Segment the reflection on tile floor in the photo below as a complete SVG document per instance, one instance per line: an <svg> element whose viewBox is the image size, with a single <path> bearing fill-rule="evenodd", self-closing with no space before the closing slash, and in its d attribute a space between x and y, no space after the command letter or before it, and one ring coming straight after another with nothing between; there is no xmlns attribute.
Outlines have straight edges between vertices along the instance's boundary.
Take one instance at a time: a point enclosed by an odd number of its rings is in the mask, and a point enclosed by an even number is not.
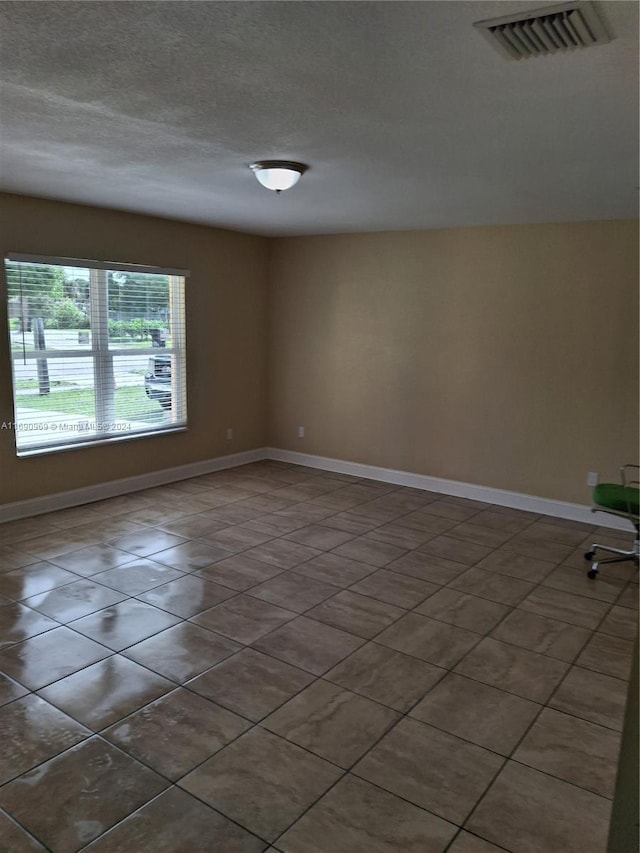
<svg viewBox="0 0 640 853"><path fill-rule="evenodd" d="M604 853L638 606L637 571L619 563L593 582L586 579L581 556L596 527L267 460L146 491L0 526L0 835L9 850L112 853L258 853L269 850L285 853Z"/></svg>

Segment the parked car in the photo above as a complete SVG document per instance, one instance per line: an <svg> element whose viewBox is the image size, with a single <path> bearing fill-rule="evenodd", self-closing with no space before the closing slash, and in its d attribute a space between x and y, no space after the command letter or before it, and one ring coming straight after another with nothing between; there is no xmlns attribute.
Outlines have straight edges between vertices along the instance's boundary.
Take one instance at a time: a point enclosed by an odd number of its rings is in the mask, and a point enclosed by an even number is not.
<svg viewBox="0 0 640 853"><path fill-rule="evenodd" d="M148 367L148 372L145 376L144 384L146 393L149 399L157 401L164 410L171 410L171 355L160 355L149 358Z"/></svg>

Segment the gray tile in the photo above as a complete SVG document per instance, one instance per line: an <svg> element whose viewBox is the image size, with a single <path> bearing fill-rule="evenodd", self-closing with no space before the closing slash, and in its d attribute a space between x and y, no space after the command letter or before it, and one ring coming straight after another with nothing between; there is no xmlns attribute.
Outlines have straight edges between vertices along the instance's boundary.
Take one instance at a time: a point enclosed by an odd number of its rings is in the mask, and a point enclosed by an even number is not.
<svg viewBox="0 0 640 853"><path fill-rule="evenodd" d="M231 552L219 547L200 541L192 540L182 544L154 554L154 560L183 572L189 572L204 568L228 557Z"/></svg>
<svg viewBox="0 0 640 853"><path fill-rule="evenodd" d="M0 707L19 698L29 692L26 688L11 679L0 671Z"/></svg>
<svg viewBox="0 0 640 853"><path fill-rule="evenodd" d="M529 593L534 589L534 584L493 572L488 572L476 567L469 570L452 581L449 586L455 589L503 604L512 606L517 604Z"/></svg>
<svg viewBox="0 0 640 853"><path fill-rule="evenodd" d="M591 631L519 609L514 609L490 635L496 639L568 662L572 662L590 637Z"/></svg>
<svg viewBox="0 0 640 853"><path fill-rule="evenodd" d="M256 585L280 574L283 570L279 567L271 566L250 557L245 552L223 560L199 571L196 575L237 591L244 591Z"/></svg>
<svg viewBox="0 0 640 853"><path fill-rule="evenodd" d="M489 631L509 612L509 608L504 605L450 588L441 589L416 608L414 612L483 634Z"/></svg>
<svg viewBox="0 0 640 853"><path fill-rule="evenodd" d="M504 848L500 848L466 831L462 831L456 838L453 843L448 849L448 853L504 853Z"/></svg>
<svg viewBox="0 0 640 853"><path fill-rule="evenodd" d="M237 737L251 726L248 721L188 690L180 688L149 704L107 729L102 735L132 756L172 781L180 778Z"/></svg>
<svg viewBox="0 0 640 853"><path fill-rule="evenodd" d="M355 535L359 533L364 537L374 529L392 521L402 514L402 510L385 508L381 506L375 506L368 502L355 505L345 512L334 515L324 520L324 525L342 529Z"/></svg>
<svg viewBox="0 0 640 853"><path fill-rule="evenodd" d="M576 716L616 730L621 731L624 714L628 685L625 681L575 666L569 672L552 698L549 702L550 706Z"/></svg>
<svg viewBox="0 0 640 853"><path fill-rule="evenodd" d="M509 761L466 824L468 829L514 853L549 853L554 850L566 853L603 853L606 847L610 808L610 801L545 774Z"/></svg>
<svg viewBox="0 0 640 853"><path fill-rule="evenodd" d="M124 652L124 656L138 662L144 666L178 683L182 683L194 677L239 650L240 646L233 641L191 623L180 623L145 640L129 648Z"/></svg>
<svg viewBox="0 0 640 853"><path fill-rule="evenodd" d="M168 566L160 564L154 560L141 558L134 558L133 562L93 575L92 580L117 590L131 596L137 595L153 588L177 579L183 576L182 572Z"/></svg>
<svg viewBox="0 0 640 853"><path fill-rule="evenodd" d="M253 519L243 522L243 526L247 528L272 537L279 537L293 530L306 526L308 522L302 519L293 518L280 515L267 511L265 514Z"/></svg>
<svg viewBox="0 0 640 853"><path fill-rule="evenodd" d="M265 843L180 789L173 787L148 803L84 849L89 853L177 853L195 853L199 851L219 851L223 853L261 853L265 847Z"/></svg>
<svg viewBox="0 0 640 853"><path fill-rule="evenodd" d="M0 543L4 544L9 543L15 543L46 532L56 533L60 530L53 524L39 517L34 518L28 518L4 523L0 529Z"/></svg>
<svg viewBox="0 0 640 853"><path fill-rule="evenodd" d="M371 638L395 621L406 612L405 610L356 593L345 589L307 612L309 617L365 638Z"/></svg>
<svg viewBox="0 0 640 853"><path fill-rule="evenodd" d="M353 538L352 534L319 525L308 525L285 535L284 539L315 548L321 551L328 551L341 545Z"/></svg>
<svg viewBox="0 0 640 853"><path fill-rule="evenodd" d="M200 537L210 544L223 548L231 553L238 553L261 544L272 538L270 534L263 533L241 525L234 525L215 532L209 533Z"/></svg>
<svg viewBox="0 0 640 853"><path fill-rule="evenodd" d="M123 551L110 545L102 544L97 544L54 558L53 562L58 566L84 576L91 576L97 573L133 561L133 555L129 552Z"/></svg>
<svg viewBox="0 0 640 853"><path fill-rule="evenodd" d="M620 594L616 601L618 605L638 610L639 606L639 596L638 583L628 583Z"/></svg>
<svg viewBox="0 0 640 853"><path fill-rule="evenodd" d="M612 603L616 600L625 585L624 581L607 576L604 566L602 574L594 580L588 578L586 571L560 566L552 571L544 580L543 585L552 588L598 600Z"/></svg>
<svg viewBox="0 0 640 853"><path fill-rule="evenodd" d="M419 579L432 584L441 585L447 584L469 568L463 563L449 559L416 551L412 551L399 559L394 561L387 566L388 570Z"/></svg>
<svg viewBox="0 0 640 853"><path fill-rule="evenodd" d="M629 640L634 640L638 627L638 615L636 611L630 608L614 605L609 612L605 619L599 627L599 631L605 634L618 637Z"/></svg>
<svg viewBox="0 0 640 853"><path fill-rule="evenodd" d="M621 735L609 729L548 708L543 711L514 754L515 760L606 797L613 798Z"/></svg>
<svg viewBox="0 0 640 853"><path fill-rule="evenodd" d="M445 675L446 671L416 658L374 643L368 643L329 671L324 678L352 691L404 713L419 699L441 678Z"/></svg>
<svg viewBox="0 0 640 853"><path fill-rule="evenodd" d="M0 608L0 649L4 648L55 628L60 627L59 623L38 612L16 602L12 602Z"/></svg>
<svg viewBox="0 0 640 853"><path fill-rule="evenodd" d="M376 642L406 653L441 667L449 668L455 665L480 639L480 635L412 612L401 618L376 638Z"/></svg>
<svg viewBox="0 0 640 853"><path fill-rule="evenodd" d="M225 522L215 521L206 513L186 516L182 515L161 524L157 522L165 531L178 535L185 538L193 538L195 539L212 534L228 526Z"/></svg>
<svg viewBox="0 0 640 853"><path fill-rule="evenodd" d="M405 550L417 548L437 534L423 530L413 529L402 525L402 516L397 521L386 524L371 531L367 534L368 538L378 541L385 542Z"/></svg>
<svg viewBox="0 0 640 853"><path fill-rule="evenodd" d="M278 627L296 617L296 613L257 598L247 595L239 595L194 617L190 621L244 644L249 644Z"/></svg>
<svg viewBox="0 0 640 853"><path fill-rule="evenodd" d="M306 611L335 594L336 590L335 586L312 578L303 576L291 571L287 571L251 589L250 595L299 613Z"/></svg>
<svg viewBox="0 0 640 853"><path fill-rule="evenodd" d="M556 563L560 563L572 553L572 546L567 546L560 543L537 539L527 536L527 530L523 534L513 538L506 543L504 547L515 552L534 559Z"/></svg>
<svg viewBox="0 0 640 853"><path fill-rule="evenodd" d="M554 568L555 563L539 560L519 554L505 548L494 551L477 564L477 568L516 578L533 583L539 583L545 579Z"/></svg>
<svg viewBox="0 0 640 853"><path fill-rule="evenodd" d="M387 518L378 519L374 519L348 511L343 511L329 517L323 516L324 525L339 530L352 534L354 537L362 535L372 530L388 520ZM328 510L329 514L334 510ZM315 519L307 519L309 521Z"/></svg>
<svg viewBox="0 0 640 853"><path fill-rule="evenodd" d="M130 552L135 555L141 557L146 557L157 552L162 551L181 544L187 541L183 538L154 528L147 528L138 532L126 535L118 538L109 542L112 546L121 550Z"/></svg>
<svg viewBox="0 0 640 853"><path fill-rule="evenodd" d="M433 538L422 546L418 550L423 553L448 559L470 566L474 565L484 558L490 553L492 549L482 545L467 542L445 535Z"/></svg>
<svg viewBox="0 0 640 853"><path fill-rule="evenodd" d="M520 532L530 525L537 519L537 515L507 508L495 505L482 510L475 515L472 522L477 525L508 532L514 535Z"/></svg>
<svg viewBox="0 0 640 853"><path fill-rule="evenodd" d="M396 523L409 529L430 534L429 538L433 538L436 536L445 532L456 525L456 520L445 517L440 517L426 511L418 510L405 515L398 519Z"/></svg>
<svg viewBox="0 0 640 853"><path fill-rule="evenodd" d="M234 501L210 510L209 514L211 518L219 521L226 522L227 526L234 526L257 517L262 514L263 510L255 507L245 505L245 500L241 501ZM248 494L243 497L248 497Z"/></svg>
<svg viewBox="0 0 640 853"><path fill-rule="evenodd" d="M457 830L453 825L358 778L346 776L316 804L277 842L279 849L287 853L354 853L358 851L374 851L381 853L442 853Z"/></svg>
<svg viewBox="0 0 640 853"><path fill-rule="evenodd" d="M353 635L304 617L299 617L266 635L252 645L257 648L279 659L318 675L322 674L364 644L364 640Z"/></svg>
<svg viewBox="0 0 640 853"><path fill-rule="evenodd" d="M281 705L313 681L315 676L252 649L245 649L220 663L187 684L188 688L249 719L257 722Z"/></svg>
<svg viewBox="0 0 640 853"><path fill-rule="evenodd" d="M479 682L450 673L433 688L409 713L412 717L503 755L509 755L540 710L540 705Z"/></svg>
<svg viewBox="0 0 640 853"><path fill-rule="evenodd" d="M338 779L342 772L339 768L271 733L256 727L239 738L182 779L178 785L260 837L272 841L295 820Z"/></svg>
<svg viewBox="0 0 640 853"><path fill-rule="evenodd" d="M185 853L214 847L229 853L257 853L266 847L287 853L418 850L422 853L549 853L559 849L554 821L536 835L533 817L512 847L474 829L458 831L444 819L462 822L514 748L517 766L564 788L609 797L627 686L622 679L637 621L637 581L624 586L633 570L614 567L595 582L585 579L584 542L616 540L607 531L475 502L274 462L261 462L47 516L1 526L0 581L9 574L8 596L0 591L0 641L21 641L0 652L0 664L13 678L0 676L0 711L15 719L28 686L52 697L51 712L85 732L73 717L98 731L105 724L124 749L71 761L54 780L53 798L60 820L48 815L48 765L78 751L75 746L44 764L45 784L28 769L29 787L36 786L46 819L37 830L50 849L148 853ZM200 787L196 799L179 788L149 794L124 808L120 762L139 768L135 757L173 779L193 778ZM10 750L33 755L48 746L47 724L34 716L18 739L9 734ZM39 613L72 625L30 638L5 633L30 626L15 617L40 603ZM325 796L341 771L326 760L348 766L373 743L358 768L374 756L380 777L366 781L351 773ZM0 826L17 850L45 849L0 810ZM130 566L158 564L176 580L136 577ZM75 631L99 616L100 648ZM84 773L103 803L83 803ZM550 705L527 732L541 707L524 695L550 696ZM122 592L100 585L101 576L126 579ZM19 819L35 833L33 805ZM574 823L591 802L566 809ZM468 675L446 673L454 665L475 669ZM29 586L27 607L12 603ZM149 618L157 613L172 620L168 627ZM510 821L499 807L493 826ZM317 786L316 768L327 777ZM113 763L101 776L100 763ZM120 600L128 592L140 601ZM580 655L580 666L565 666Z"/></svg>
<svg viewBox="0 0 640 853"><path fill-rule="evenodd" d="M262 726L296 744L344 768L351 767L400 717L396 712L331 683L319 679L301 692L262 722Z"/></svg>
<svg viewBox="0 0 640 853"><path fill-rule="evenodd" d="M71 623L74 630L101 643L111 649L119 651L177 623L179 618L149 605L129 598L125 601L84 617Z"/></svg>
<svg viewBox="0 0 640 853"><path fill-rule="evenodd" d="M94 737L72 748L0 788L0 805L4 808L50 849L64 853L78 850L168 786L166 781L100 738Z"/></svg>
<svg viewBox="0 0 640 853"><path fill-rule="evenodd" d="M482 507L474 502L465 503L465 499L460 499L453 497L444 497L432 502L423 510L429 514L443 517L458 523L475 516Z"/></svg>
<svg viewBox="0 0 640 853"><path fill-rule="evenodd" d="M536 702L546 702L569 667L566 663L488 638L485 638L456 668L456 672L487 684L492 685Z"/></svg>
<svg viewBox="0 0 640 853"><path fill-rule="evenodd" d="M245 552L248 557L284 570L293 568L314 558L319 556L322 552L317 549L280 539L276 539L251 549Z"/></svg>
<svg viewBox="0 0 640 853"><path fill-rule="evenodd" d="M10 546L0 545L0 572L3 572L21 568L39 561L38 557L18 551Z"/></svg>
<svg viewBox="0 0 640 853"><path fill-rule="evenodd" d="M90 736L91 732L74 720L37 696L30 694L0 708L0 738L3 746L0 752L0 785L18 776L39 764Z"/></svg>
<svg viewBox="0 0 640 853"><path fill-rule="evenodd" d="M199 577L193 574L188 574L136 596L147 603L186 619L197 614L226 600L234 595L235 591Z"/></svg>
<svg viewBox="0 0 640 853"><path fill-rule="evenodd" d="M502 531L484 526L476 525L473 520L461 523L452 528L448 532L448 536L466 541L475 544L492 548L497 548L506 542L513 534L509 532Z"/></svg>
<svg viewBox="0 0 640 853"><path fill-rule="evenodd" d="M38 692L40 696L94 731L98 731L172 689L174 685L169 681L118 655L114 655L58 681Z"/></svg>
<svg viewBox="0 0 640 853"><path fill-rule="evenodd" d="M604 602L589 599L562 591L540 586L527 596L519 605L521 609L581 627L595 629L607 612L609 606Z"/></svg>
<svg viewBox="0 0 640 853"><path fill-rule="evenodd" d="M22 568L0 574L0 594L17 602L35 595L78 580L77 575L56 566L49 562L41 561Z"/></svg>
<svg viewBox="0 0 640 853"><path fill-rule="evenodd" d="M65 627L60 627L7 648L0 652L0 671L32 690L36 690L108 656L112 653L108 648Z"/></svg>
<svg viewBox="0 0 640 853"><path fill-rule="evenodd" d="M404 718L355 766L353 773L447 820L461 825L502 765L503 759L495 754L414 720Z"/></svg>
<svg viewBox="0 0 640 853"><path fill-rule="evenodd" d="M576 662L579 666L596 671L625 680L630 678L631 670L633 642L629 640L611 636L597 632L592 637Z"/></svg>
<svg viewBox="0 0 640 853"><path fill-rule="evenodd" d="M358 560L374 567L382 567L404 555L406 549L372 539L365 536L361 536L350 541L333 550L331 553L351 559Z"/></svg>
<svg viewBox="0 0 640 853"><path fill-rule="evenodd" d="M528 539L561 543L566 545L575 547L579 545L587 534L592 530L592 526L566 521L564 524L550 523L550 519L543 518L528 527L525 534Z"/></svg>
<svg viewBox="0 0 640 853"><path fill-rule="evenodd" d="M127 596L92 580L80 580L26 599L24 603L30 607L60 622L68 622L122 601Z"/></svg>
<svg viewBox="0 0 640 853"><path fill-rule="evenodd" d="M45 853L46 849L12 819L4 811L0 810L0 835L8 853Z"/></svg>
<svg viewBox="0 0 640 853"><path fill-rule="evenodd" d="M70 531L59 530L12 543L16 550L34 555L43 561L74 551L89 543L82 535L77 533L77 528ZM95 542L99 541L100 535L94 532L93 537L90 541Z"/></svg>
<svg viewBox="0 0 640 853"><path fill-rule="evenodd" d="M338 556L332 553L326 553L295 568L297 574L316 579L340 588L345 588L375 572L375 567L361 562Z"/></svg>
<svg viewBox="0 0 640 853"><path fill-rule="evenodd" d="M410 609L416 606L441 588L435 584L428 583L417 578L382 569L371 574L351 587L351 591L372 597L400 607Z"/></svg>

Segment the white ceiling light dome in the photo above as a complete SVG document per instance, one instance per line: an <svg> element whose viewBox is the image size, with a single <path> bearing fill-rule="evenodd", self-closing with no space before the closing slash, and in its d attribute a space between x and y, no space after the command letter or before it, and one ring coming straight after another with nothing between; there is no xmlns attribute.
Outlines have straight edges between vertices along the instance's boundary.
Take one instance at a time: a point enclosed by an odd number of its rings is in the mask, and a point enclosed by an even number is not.
<svg viewBox="0 0 640 853"><path fill-rule="evenodd" d="M259 182L265 187L278 193L291 188L297 183L303 173L309 169L307 165L301 163L290 161L266 160L251 164L250 167Z"/></svg>

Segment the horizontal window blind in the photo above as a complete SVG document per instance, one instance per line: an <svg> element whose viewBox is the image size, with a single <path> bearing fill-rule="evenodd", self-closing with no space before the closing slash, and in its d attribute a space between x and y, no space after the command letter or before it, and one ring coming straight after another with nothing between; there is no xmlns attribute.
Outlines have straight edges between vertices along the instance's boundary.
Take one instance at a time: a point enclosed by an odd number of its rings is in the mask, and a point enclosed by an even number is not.
<svg viewBox="0 0 640 853"><path fill-rule="evenodd" d="M14 421L1 427L14 430L17 454L60 449L67 446L151 434L187 426L185 340L185 271L72 259L9 255L5 261L14 399Z"/></svg>

